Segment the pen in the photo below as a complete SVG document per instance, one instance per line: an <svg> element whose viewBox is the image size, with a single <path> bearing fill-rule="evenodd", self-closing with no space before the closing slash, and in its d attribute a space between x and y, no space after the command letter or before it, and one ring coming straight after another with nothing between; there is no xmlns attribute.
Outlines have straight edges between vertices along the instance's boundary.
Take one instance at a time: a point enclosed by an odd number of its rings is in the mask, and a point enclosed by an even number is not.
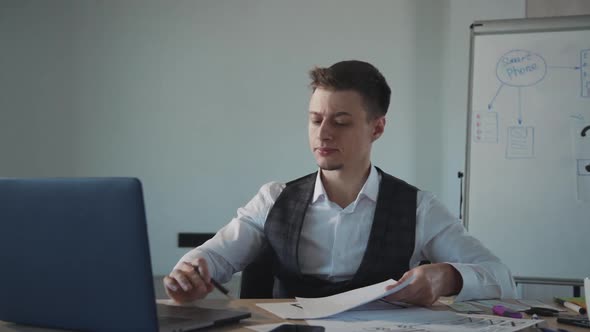
<svg viewBox="0 0 590 332"><path fill-rule="evenodd" d="M229 290L212 278L210 278L210 280L214 287L230 299L234 299L233 298L230 294L229 296ZM202 277L199 271L199 270L198 266L194 265L193 267L195 272L201 277Z"/></svg>
<svg viewBox="0 0 590 332"><path fill-rule="evenodd" d="M584 308L578 305L571 302L569 302L557 297L554 297L554 301L559 304L578 313L582 315L586 314L587 310Z"/></svg>

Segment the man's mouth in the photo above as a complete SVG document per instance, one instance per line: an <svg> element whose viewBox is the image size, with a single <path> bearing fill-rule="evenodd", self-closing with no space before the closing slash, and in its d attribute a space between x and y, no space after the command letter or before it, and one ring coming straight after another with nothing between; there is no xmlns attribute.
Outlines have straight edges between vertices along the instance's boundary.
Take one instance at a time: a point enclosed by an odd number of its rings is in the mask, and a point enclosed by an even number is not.
<svg viewBox="0 0 590 332"><path fill-rule="evenodd" d="M316 148L316 151L322 156L327 156L334 153L338 151L339 150L335 148L319 147L321 148Z"/></svg>

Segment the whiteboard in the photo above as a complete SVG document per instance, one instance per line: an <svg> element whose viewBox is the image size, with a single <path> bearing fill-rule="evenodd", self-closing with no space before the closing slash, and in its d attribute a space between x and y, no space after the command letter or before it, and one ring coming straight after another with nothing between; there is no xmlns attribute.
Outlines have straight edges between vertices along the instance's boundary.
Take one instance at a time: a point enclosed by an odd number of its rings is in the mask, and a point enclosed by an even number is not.
<svg viewBox="0 0 590 332"><path fill-rule="evenodd" d="M507 265L515 276L550 278L581 278L590 275L590 170L590 129L584 137L581 132L590 122L590 15L558 19L534 19L475 22L472 26L466 157L466 185L465 224L471 234L478 238Z"/></svg>

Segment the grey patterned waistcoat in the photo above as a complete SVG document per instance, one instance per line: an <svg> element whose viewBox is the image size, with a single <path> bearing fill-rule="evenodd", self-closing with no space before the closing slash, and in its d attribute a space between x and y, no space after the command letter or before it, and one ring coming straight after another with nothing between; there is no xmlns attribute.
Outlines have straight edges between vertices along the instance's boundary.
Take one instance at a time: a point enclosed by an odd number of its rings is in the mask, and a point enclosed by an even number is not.
<svg viewBox="0 0 590 332"><path fill-rule="evenodd" d="M272 263L272 268L275 279L273 294L274 298L299 297L317 297L326 296L384 281L390 278L398 279L409 269L409 262L414 249L415 235L417 188L384 172L377 168L382 177L374 217L366 250L360 265L352 279L340 282L331 282L301 273L299 262L306 257L299 257L297 249L306 211L312 199L317 172L289 182L278 198L268 214L264 229L268 242L266 253Z"/></svg>

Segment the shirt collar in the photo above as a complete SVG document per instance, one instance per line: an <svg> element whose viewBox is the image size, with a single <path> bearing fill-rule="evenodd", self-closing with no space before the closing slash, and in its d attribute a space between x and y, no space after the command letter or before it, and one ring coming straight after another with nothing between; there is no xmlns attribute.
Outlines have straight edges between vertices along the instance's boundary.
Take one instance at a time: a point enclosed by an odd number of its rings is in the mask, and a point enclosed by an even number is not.
<svg viewBox="0 0 590 332"><path fill-rule="evenodd" d="M370 173L366 181L360 191L358 196L360 197L364 196L376 203L378 194L380 181L380 176L375 167L372 164L370 168ZM320 169L317 173L316 178L313 196L312 197L312 204L317 202L321 198L328 198L326 193L321 178Z"/></svg>

